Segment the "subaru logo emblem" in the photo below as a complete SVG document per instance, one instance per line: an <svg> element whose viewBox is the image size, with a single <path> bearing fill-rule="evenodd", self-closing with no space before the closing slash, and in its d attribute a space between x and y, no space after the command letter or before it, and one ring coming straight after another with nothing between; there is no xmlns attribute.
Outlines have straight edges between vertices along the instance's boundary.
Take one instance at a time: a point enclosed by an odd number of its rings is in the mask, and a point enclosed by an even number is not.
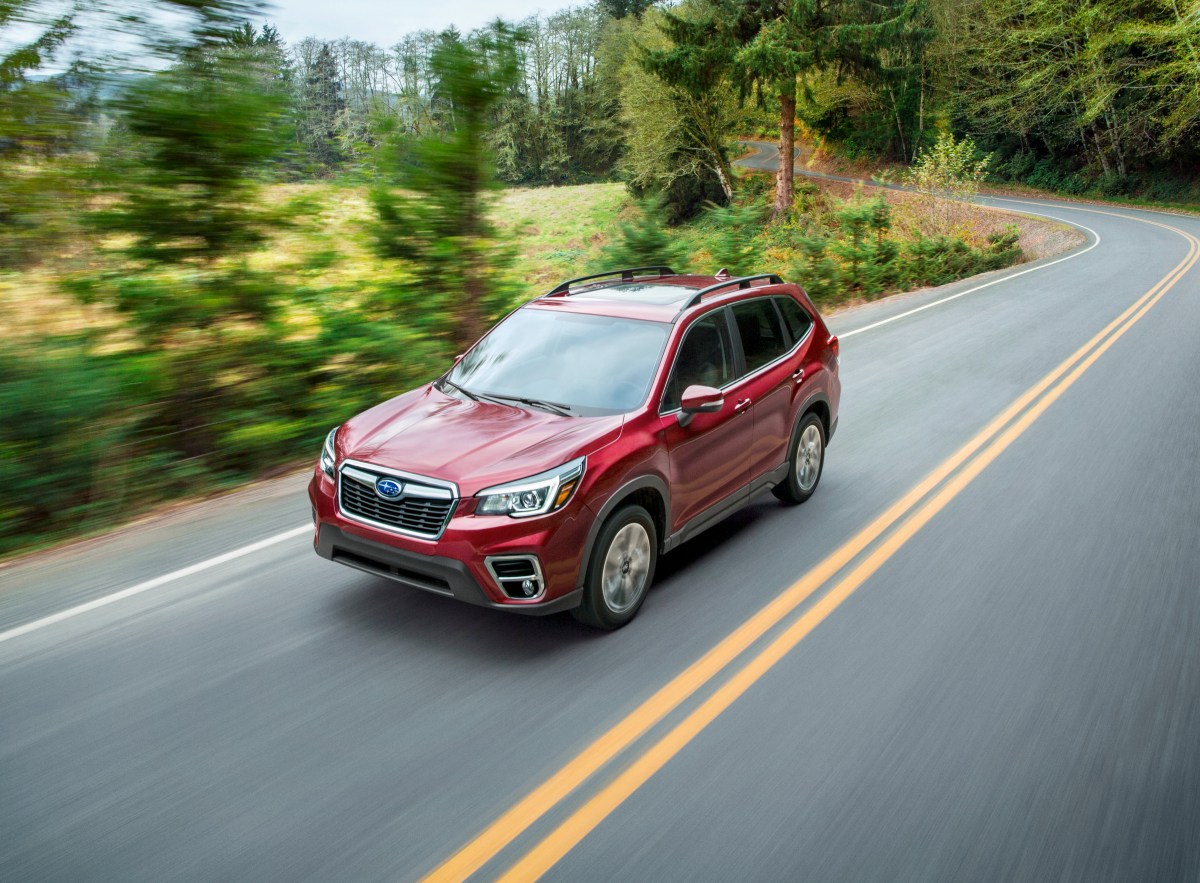
<svg viewBox="0 0 1200 883"><path fill-rule="evenodd" d="M378 496L387 499L393 499L400 496L403 489L403 485L395 479L389 478L379 478L375 484L375 489Z"/></svg>

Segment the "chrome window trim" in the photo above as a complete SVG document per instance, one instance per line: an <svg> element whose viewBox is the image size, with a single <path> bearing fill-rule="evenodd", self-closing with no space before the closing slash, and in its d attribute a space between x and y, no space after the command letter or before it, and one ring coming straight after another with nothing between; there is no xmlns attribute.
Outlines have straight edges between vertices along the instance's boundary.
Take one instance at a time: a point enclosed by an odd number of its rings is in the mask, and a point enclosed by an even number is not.
<svg viewBox="0 0 1200 883"><path fill-rule="evenodd" d="M442 536L461 500L457 485L449 481L381 466L363 461L345 458L339 466L336 498L338 515L350 521L368 525L387 532L426 541L436 541ZM403 496L408 496L449 501L450 505L447 515L440 528L435 534L423 533L405 529L348 512L342 507L342 479L348 466L351 474L346 476L363 484L362 479L354 476L373 473L403 479L406 485ZM408 486L409 481L423 486L434 493L409 493Z"/></svg>
<svg viewBox="0 0 1200 883"><path fill-rule="evenodd" d="M811 320L808 329L804 336L794 343L792 347L779 357L753 371L739 377L718 389L723 393L744 381L752 379L776 366L791 357L812 336L816 323ZM731 308L736 304L747 303L757 300L788 296L775 294L762 297L751 298L723 304L713 310L703 313L696 317L696 321L720 309ZM667 411L658 411L660 417L668 417L682 412L678 407ZM670 369L666 376L668 384L679 353L678 347ZM684 330L684 337L692 326L693 322ZM790 333L787 328L783 327L784 333ZM663 399L666 395L666 387L664 386ZM780 322L784 322L783 316L779 316Z"/></svg>
<svg viewBox="0 0 1200 883"><path fill-rule="evenodd" d="M486 556L484 560L485 566L492 578L497 588L506 599L527 603L539 601L544 597L546 590L546 583L539 559L535 554L506 554ZM537 595L526 598L518 598L508 595L504 588L502 583L493 566L493 562L499 560L527 560L533 563L534 571L540 587Z"/></svg>

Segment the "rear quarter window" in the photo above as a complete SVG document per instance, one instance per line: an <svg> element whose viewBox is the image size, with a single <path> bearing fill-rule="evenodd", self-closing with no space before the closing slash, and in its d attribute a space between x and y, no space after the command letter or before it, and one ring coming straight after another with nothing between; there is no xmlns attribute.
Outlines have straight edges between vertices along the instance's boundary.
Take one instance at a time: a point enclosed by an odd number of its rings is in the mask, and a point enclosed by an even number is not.
<svg viewBox="0 0 1200 883"><path fill-rule="evenodd" d="M789 297L779 297L774 300L779 308L791 339L791 344L794 345L806 335L814 323L812 318L805 309L793 299Z"/></svg>
<svg viewBox="0 0 1200 883"><path fill-rule="evenodd" d="M731 307L742 345L747 373L752 372L782 356L790 348L771 298L763 298L735 303Z"/></svg>

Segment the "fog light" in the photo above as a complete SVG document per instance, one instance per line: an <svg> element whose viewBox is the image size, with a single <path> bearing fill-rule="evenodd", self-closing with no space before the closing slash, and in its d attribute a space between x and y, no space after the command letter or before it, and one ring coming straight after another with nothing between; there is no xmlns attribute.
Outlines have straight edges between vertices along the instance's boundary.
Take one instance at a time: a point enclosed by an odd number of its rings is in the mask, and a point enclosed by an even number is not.
<svg viewBox="0 0 1200 883"><path fill-rule="evenodd" d="M499 589L509 598L516 600L529 600L537 598L545 589L544 578L535 555L527 554L487 557L484 562Z"/></svg>

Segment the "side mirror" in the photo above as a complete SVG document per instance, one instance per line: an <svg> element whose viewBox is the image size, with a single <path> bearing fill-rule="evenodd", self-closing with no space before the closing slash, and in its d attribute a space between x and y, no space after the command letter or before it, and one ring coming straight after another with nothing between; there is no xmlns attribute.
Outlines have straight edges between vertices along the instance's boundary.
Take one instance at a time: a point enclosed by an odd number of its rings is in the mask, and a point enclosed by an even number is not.
<svg viewBox="0 0 1200 883"><path fill-rule="evenodd" d="M724 402L723 393L717 389L701 385L691 385L685 389L681 401L679 420L680 426L686 426L696 413L716 413L722 409Z"/></svg>

